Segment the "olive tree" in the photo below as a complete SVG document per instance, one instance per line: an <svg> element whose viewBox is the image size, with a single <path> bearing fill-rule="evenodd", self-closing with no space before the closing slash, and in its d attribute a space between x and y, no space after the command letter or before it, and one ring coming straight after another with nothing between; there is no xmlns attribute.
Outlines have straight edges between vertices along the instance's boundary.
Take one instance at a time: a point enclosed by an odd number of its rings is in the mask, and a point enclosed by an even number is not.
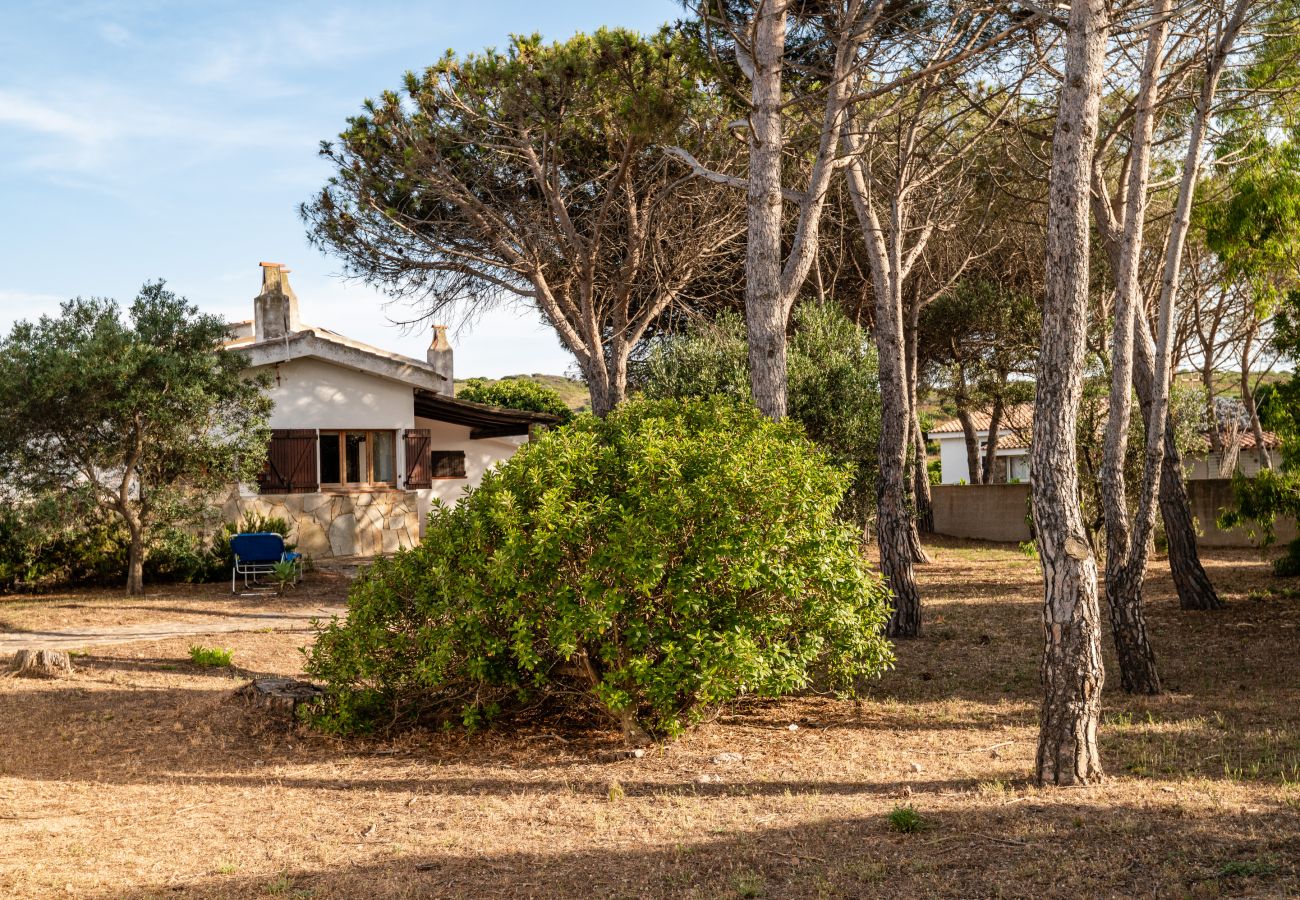
<svg viewBox="0 0 1300 900"><path fill-rule="evenodd" d="M248 360L240 353L221 350L228 329L221 318L203 313L159 282L146 284L125 315L114 301L78 298L63 303L60 315L17 323L0 344L0 474L9 490L21 497L60 495L71 504L77 496L118 517L129 536L128 593L143 593L143 568L151 538L161 529L185 524L206 509L213 494L233 482L252 481L265 460L271 402L263 382L242 376Z"/></svg>

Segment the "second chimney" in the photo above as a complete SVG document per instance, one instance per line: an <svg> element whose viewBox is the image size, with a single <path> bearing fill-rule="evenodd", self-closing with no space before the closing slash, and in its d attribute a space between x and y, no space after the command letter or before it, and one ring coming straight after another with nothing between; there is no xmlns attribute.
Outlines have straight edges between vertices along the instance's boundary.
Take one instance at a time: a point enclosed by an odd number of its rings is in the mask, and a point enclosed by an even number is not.
<svg viewBox="0 0 1300 900"><path fill-rule="evenodd" d="M454 381L453 350L447 336L447 325L434 325L433 330L433 335L426 353L427 362L446 380L439 388L438 392L447 396L454 396Z"/></svg>
<svg viewBox="0 0 1300 900"><path fill-rule="evenodd" d="M278 263L262 262L263 281L261 293L254 299L254 340L258 342L283 337L300 329L297 298L288 281L289 269Z"/></svg>

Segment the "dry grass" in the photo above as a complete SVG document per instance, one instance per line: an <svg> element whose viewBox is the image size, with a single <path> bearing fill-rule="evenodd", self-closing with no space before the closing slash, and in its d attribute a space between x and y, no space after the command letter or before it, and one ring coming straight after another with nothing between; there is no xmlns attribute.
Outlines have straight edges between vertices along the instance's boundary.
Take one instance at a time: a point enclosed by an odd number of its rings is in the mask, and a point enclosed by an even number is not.
<svg viewBox="0 0 1300 900"><path fill-rule="evenodd" d="M1300 786L1300 600L1251 553L1215 553L1212 574L1232 604L1223 614L1180 613L1162 573L1150 581L1151 625L1170 692L1161 698L1130 698L1109 690L1102 738L1109 781L1093 789L1040 791L1028 783L1035 733L1039 639L1037 564L1015 552L946 542L922 574L928 602L925 638L898 646L899 664L858 704L813 697L742 705L639 760L604 761L616 735L549 725L474 734L408 735L394 742L343 741L276 728L229 697L249 672L298 672L300 635L222 634L240 671L200 670L187 662L188 640L124 646L78 658L79 674L60 682L0 681L0 896L444 896L806 897L915 896L1276 896L1300 893ZM924 825L910 834L891 829L889 814L902 805L915 809ZM713 764L722 750L744 754L741 763Z"/></svg>
<svg viewBox="0 0 1300 900"><path fill-rule="evenodd" d="M162 621L202 623L250 613L296 612L320 606L345 604L348 578L334 571L318 571L308 575L304 583L279 598L265 586L257 588L258 595L232 594L229 583L148 585L144 596L131 598L121 591L92 588L62 589L40 594L0 595L0 631L35 631L135 625Z"/></svg>

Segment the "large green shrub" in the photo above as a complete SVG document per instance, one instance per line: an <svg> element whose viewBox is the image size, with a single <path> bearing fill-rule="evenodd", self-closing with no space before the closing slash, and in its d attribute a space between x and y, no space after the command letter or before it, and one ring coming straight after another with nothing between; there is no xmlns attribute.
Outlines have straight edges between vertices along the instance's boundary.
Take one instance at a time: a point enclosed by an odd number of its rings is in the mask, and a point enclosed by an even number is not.
<svg viewBox="0 0 1300 900"><path fill-rule="evenodd" d="M855 532L834 519L850 475L827 463L794 422L771 423L749 406L717 398L687 401L631 401L602 419L586 416L525 446L455 507L434 509L421 546L373 564L351 590L348 618L323 628L306 669L329 684L319 722L342 730L457 716L470 726L507 704L546 700L573 701L611 713L634 738L642 727L673 734L708 707L743 694L775 696L817 683L830 689L851 690L857 678L880 671L892 658L881 630L887 617L886 588L865 562Z"/></svg>
<svg viewBox="0 0 1300 900"><path fill-rule="evenodd" d="M852 476L840 507L841 517L864 526L874 512L880 414L880 393L876 355L870 336L835 307L808 302L795 309L794 330L788 349L788 416L798 422L833 463L849 468ZM745 323L738 315L726 314L683 334L666 337L653 348L639 378L644 395L655 399L668 398L726 396L747 401L750 396Z"/></svg>

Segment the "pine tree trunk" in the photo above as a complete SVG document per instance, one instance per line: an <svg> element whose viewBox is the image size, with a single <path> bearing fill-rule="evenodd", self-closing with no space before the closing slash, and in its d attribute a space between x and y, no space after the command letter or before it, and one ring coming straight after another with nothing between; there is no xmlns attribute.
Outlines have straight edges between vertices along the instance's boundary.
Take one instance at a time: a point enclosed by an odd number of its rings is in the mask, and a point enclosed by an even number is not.
<svg viewBox="0 0 1300 900"><path fill-rule="evenodd" d="M1123 690L1129 693L1155 695L1162 692L1154 654L1148 637L1142 600L1142 583L1144 572L1131 562L1112 571L1107 565L1106 586L1107 602Z"/></svg>
<svg viewBox="0 0 1300 900"><path fill-rule="evenodd" d="M916 415L914 403L913 408L913 429L916 463L914 471L914 493L916 509L916 521L918 529L923 533L933 533L934 527L933 501L930 485L925 436L920 427L919 420Z"/></svg>
<svg viewBox="0 0 1300 900"><path fill-rule="evenodd" d="M783 135L781 78L786 28L786 5L784 0L773 0L759 8L754 26L752 98L747 196L747 242L745 307L752 397L760 410L773 419L785 418L787 408L786 343L786 304L781 292L782 154Z"/></svg>
<svg viewBox="0 0 1300 900"><path fill-rule="evenodd" d="M590 358L587 364L582 367L584 377L587 382L593 415L603 418L611 412L626 398L627 380L627 350L621 344L616 343L609 349L609 360L603 354Z"/></svg>
<svg viewBox="0 0 1300 900"><path fill-rule="evenodd" d="M914 296L909 306L904 336L907 367L907 384L910 432L914 458L912 495L915 511L916 531L923 533L932 533L934 529L932 497L930 487L925 436L920 426L918 410L919 353L918 342L920 305Z"/></svg>
<svg viewBox="0 0 1300 900"><path fill-rule="evenodd" d="M1199 558L1196 529L1186 488L1180 453L1176 444L1174 422L1167 417L1164 438L1165 461L1160 474L1159 507L1166 534L1170 570L1179 598L1181 608L1189 610L1215 610L1225 608ZM1136 340L1137 360L1134 370L1134 383L1145 424L1150 428L1152 389L1152 347L1145 331L1139 327Z"/></svg>
<svg viewBox="0 0 1300 900"><path fill-rule="evenodd" d="M921 630L921 605L919 592L914 575L911 518L903 501L901 480L890 483L883 476L878 483L877 498L877 540L880 553L881 570L892 592L893 609L886 631L890 637L901 638L919 637Z"/></svg>
<svg viewBox="0 0 1300 900"><path fill-rule="evenodd" d="M1129 521L1125 467L1131 418L1137 316L1144 315L1139 268L1142 254L1154 121L1166 33L1168 0L1159 0L1153 5L1133 123L1119 265L1116 277L1114 324L1111 339L1111 381L1101 477L1107 546L1105 577L1107 605L1124 690L1131 693L1158 694L1160 689L1154 653L1148 638L1142 599L1143 582L1154 523L1154 493L1159 489L1158 479L1144 476L1136 521ZM1162 441L1156 445L1156 458L1148 466L1163 464Z"/></svg>
<svg viewBox="0 0 1300 900"><path fill-rule="evenodd" d="M604 418L613 410L616 404L609 386L606 381L605 374L603 370L587 374L588 387L592 413L598 417Z"/></svg>
<svg viewBox="0 0 1300 900"><path fill-rule="evenodd" d="M1033 514L1044 578L1044 618L1045 652L1041 671L1044 689L1035 775L1040 784L1074 785L1096 782L1103 775L1096 739L1103 682L1096 562L1088 543L1078 499L1076 428L1082 389L1088 310L1090 232L1089 209L1091 170L1104 68L1106 29L1104 0L1072 0L1066 42L1065 76L1060 93L1051 167L1046 270L1047 293L1044 305L1032 441Z"/></svg>
<svg viewBox="0 0 1300 900"><path fill-rule="evenodd" d="M990 414L990 422L987 434L986 447L981 484L992 484L995 480L995 466L1001 420L1003 413L1003 400L999 397L994 400Z"/></svg>
<svg viewBox="0 0 1300 900"><path fill-rule="evenodd" d="M1199 559L1195 526L1186 489L1180 456L1175 439L1173 422L1168 421L1165 435L1165 463L1162 471L1159 503L1165 531L1170 569L1182 610L1219 610L1224 606Z"/></svg>
<svg viewBox="0 0 1300 900"><path fill-rule="evenodd" d="M979 471L980 471L977 433L968 409L963 406L958 406L957 417L962 428L967 458L968 472L967 483L974 485L979 483Z"/></svg>
<svg viewBox="0 0 1300 900"><path fill-rule="evenodd" d="M893 593L895 608L887 631L893 637L917 637L921 630L920 600L913 569L917 556L924 556L905 497L905 467L910 410L907 402L901 309L887 298L877 298L876 335L881 396L881 420L878 450L877 531L882 571Z"/></svg>

